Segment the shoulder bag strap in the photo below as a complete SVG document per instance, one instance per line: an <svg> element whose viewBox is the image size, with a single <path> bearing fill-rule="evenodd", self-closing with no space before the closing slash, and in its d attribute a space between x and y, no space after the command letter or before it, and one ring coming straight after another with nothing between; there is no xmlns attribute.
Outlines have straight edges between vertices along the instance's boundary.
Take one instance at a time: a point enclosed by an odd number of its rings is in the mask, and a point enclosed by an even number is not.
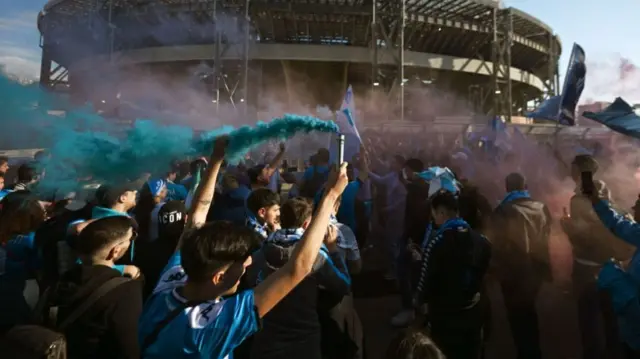
<svg viewBox="0 0 640 359"><path fill-rule="evenodd" d="M96 302L118 286L132 280L132 279L120 276L110 279L99 287L84 301L73 311L65 318L61 324L56 326L58 330L63 331L68 326L74 322L96 303Z"/></svg>
<svg viewBox="0 0 640 359"><path fill-rule="evenodd" d="M142 354L157 340L159 335L163 329L181 313L187 308L197 306L205 301L191 301L180 305L172 311L161 321L155 326L153 330L148 336L144 338L142 345L140 349L140 353Z"/></svg>

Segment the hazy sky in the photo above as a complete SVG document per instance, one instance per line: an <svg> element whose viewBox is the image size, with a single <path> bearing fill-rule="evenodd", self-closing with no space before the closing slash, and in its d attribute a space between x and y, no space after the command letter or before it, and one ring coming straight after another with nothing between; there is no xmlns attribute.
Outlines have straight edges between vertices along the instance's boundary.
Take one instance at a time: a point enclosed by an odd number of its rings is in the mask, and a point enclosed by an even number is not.
<svg viewBox="0 0 640 359"><path fill-rule="evenodd" d="M540 19L552 27L560 36L564 46L562 58L561 72L564 73L572 44L576 42L583 46L587 54L588 70L587 88L582 100L591 98L609 100L618 95L635 102L640 101L640 84L640 77L633 66L624 66L624 79L621 80L620 67L621 62L626 59L632 63L640 63L640 50L633 40L640 39L640 27L634 25L637 16L640 12L640 1L634 0L585 1L581 0L504 0L506 5L518 8ZM12 72L24 76L37 76L40 65L39 33L36 27L37 14L47 0L0 0L0 7L4 10L0 16L0 64L4 64Z"/></svg>

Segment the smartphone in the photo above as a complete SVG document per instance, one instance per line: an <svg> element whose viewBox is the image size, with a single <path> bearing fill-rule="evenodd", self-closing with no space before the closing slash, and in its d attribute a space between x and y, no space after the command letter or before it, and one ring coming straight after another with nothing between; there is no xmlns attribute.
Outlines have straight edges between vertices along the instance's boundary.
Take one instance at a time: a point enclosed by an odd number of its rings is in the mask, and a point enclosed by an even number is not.
<svg viewBox="0 0 640 359"><path fill-rule="evenodd" d="M339 134L338 137L338 165L342 165L343 162L344 164L344 151L345 141L345 137L343 134Z"/></svg>
<svg viewBox="0 0 640 359"><path fill-rule="evenodd" d="M595 185L593 180L593 176L592 172L590 172L586 171L581 173L581 179L582 193L586 195L590 195L594 194L595 190Z"/></svg>

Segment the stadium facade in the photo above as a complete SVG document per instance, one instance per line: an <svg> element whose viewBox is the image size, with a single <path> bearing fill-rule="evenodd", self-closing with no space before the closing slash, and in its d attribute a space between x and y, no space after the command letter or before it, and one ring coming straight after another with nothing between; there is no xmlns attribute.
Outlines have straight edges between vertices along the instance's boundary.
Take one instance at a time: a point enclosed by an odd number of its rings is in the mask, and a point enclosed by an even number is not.
<svg viewBox="0 0 640 359"><path fill-rule="evenodd" d="M78 101L114 102L117 96L117 82L123 78L113 73L150 71L198 77L201 88L212 96L212 104L229 103L238 108L260 110L267 105L262 101L274 86L286 87L289 93L296 93L298 84L311 84L303 89L312 95L311 104L338 104L347 84L352 84L356 93L384 93L398 105L394 117L405 118L408 92L400 89L412 86L443 89L468 103L478 113L503 116L508 120L522 113L532 101L539 101L558 92L558 60L563 46L550 27L534 17L514 8L503 8L498 1L482 0L50 0L38 18L42 50L41 85L48 89L67 92ZM112 91L96 89L95 83L110 84Z"/></svg>

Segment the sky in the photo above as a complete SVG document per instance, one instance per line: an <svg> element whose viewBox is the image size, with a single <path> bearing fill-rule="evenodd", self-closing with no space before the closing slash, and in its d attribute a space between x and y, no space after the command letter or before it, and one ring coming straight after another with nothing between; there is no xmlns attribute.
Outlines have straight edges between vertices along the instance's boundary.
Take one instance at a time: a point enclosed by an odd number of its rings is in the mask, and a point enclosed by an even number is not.
<svg viewBox="0 0 640 359"><path fill-rule="evenodd" d="M564 75L572 45L575 41L584 48L587 56L588 74L583 100L597 100L610 101L616 96L621 96L629 101L640 102L640 71L632 64L640 64L640 47L635 43L640 37L640 27L635 25L637 16L640 12L640 1L636 0L512 0L504 0L504 4L527 12L547 24L560 36L563 46L560 71ZM0 6L3 10L0 15L0 64L5 66L9 71L22 77L38 77L40 62L39 33L36 27L37 15L47 0L0 0Z"/></svg>

